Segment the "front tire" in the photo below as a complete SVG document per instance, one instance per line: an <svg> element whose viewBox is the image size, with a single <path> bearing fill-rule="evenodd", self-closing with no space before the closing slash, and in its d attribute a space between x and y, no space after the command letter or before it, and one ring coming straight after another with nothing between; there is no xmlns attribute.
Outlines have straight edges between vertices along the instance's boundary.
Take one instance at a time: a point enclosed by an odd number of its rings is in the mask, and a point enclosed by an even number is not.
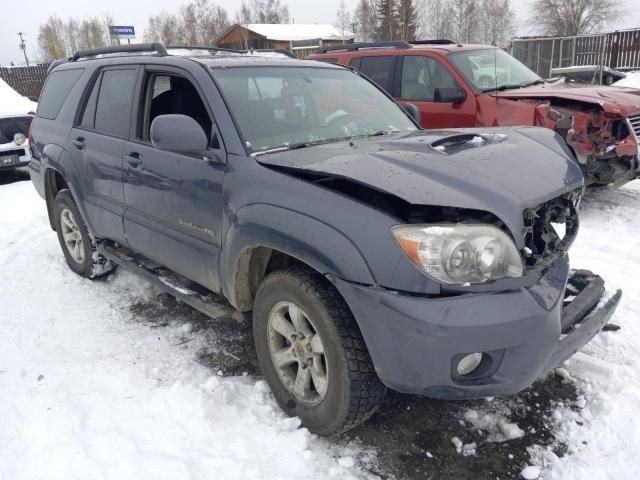
<svg viewBox="0 0 640 480"><path fill-rule="evenodd" d="M349 308L335 288L319 274L304 268L295 267L269 274L259 287L254 305L253 318L254 339L260 367L279 405L288 415L300 417L304 426L314 433L321 435L337 434L355 427L370 417L383 401L386 390L376 373L360 331Z"/></svg>
<svg viewBox="0 0 640 480"><path fill-rule="evenodd" d="M115 265L97 252L97 243L95 239L89 232L69 190L61 190L55 198L53 208L54 221L59 242L68 265L74 272L83 277L92 279L106 276L115 269Z"/></svg>

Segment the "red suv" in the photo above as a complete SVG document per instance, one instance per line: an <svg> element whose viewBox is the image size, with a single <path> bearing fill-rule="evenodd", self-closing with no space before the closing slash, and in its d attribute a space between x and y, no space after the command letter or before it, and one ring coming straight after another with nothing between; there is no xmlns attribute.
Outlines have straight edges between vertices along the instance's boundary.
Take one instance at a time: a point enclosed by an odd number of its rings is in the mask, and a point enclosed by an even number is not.
<svg viewBox="0 0 640 480"><path fill-rule="evenodd" d="M640 133L640 90L606 86L580 85L562 80L545 81L502 49L480 45L460 45L448 40L437 40L411 43L402 42L358 43L320 48L319 52L307 58L349 66L362 72L402 104L411 103L419 109L421 126L425 128L476 127L531 125L548 127L559 133L566 141L581 166L587 184L619 185L639 177L638 140Z"/></svg>

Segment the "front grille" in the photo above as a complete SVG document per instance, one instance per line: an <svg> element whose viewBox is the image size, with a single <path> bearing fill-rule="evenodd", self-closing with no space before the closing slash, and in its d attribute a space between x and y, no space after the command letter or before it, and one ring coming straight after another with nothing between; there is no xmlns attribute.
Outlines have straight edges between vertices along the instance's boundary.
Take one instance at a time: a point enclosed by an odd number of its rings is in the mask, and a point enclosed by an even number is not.
<svg viewBox="0 0 640 480"><path fill-rule="evenodd" d="M30 124L32 120L32 116L23 116L19 117L10 117L0 118L0 144L11 143L16 133L21 133L27 137L28 135Z"/></svg>
<svg viewBox="0 0 640 480"><path fill-rule="evenodd" d="M635 134L637 139L640 139L640 114L632 116L631 115L628 119L631 128Z"/></svg>
<svg viewBox="0 0 640 480"><path fill-rule="evenodd" d="M552 263L558 258L565 255L577 235L579 223L577 209L582 193L581 188L546 202L533 208L529 208L523 211L525 231L525 251L524 256L527 269L543 267ZM562 239L552 224L564 224L565 234Z"/></svg>

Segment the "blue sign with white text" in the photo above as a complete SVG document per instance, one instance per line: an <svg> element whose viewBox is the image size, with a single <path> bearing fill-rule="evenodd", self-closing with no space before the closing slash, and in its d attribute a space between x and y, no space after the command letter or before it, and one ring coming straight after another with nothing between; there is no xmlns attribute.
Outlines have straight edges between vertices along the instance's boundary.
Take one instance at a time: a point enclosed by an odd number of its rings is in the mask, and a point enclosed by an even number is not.
<svg viewBox="0 0 640 480"><path fill-rule="evenodd" d="M135 37L135 31L134 26L109 26L110 33L113 35L120 36L131 37Z"/></svg>

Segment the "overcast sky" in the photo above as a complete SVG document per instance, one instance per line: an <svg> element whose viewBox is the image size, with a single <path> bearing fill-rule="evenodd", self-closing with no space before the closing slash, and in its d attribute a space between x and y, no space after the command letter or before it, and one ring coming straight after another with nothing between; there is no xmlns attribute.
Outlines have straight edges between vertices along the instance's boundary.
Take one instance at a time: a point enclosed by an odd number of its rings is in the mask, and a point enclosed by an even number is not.
<svg viewBox="0 0 640 480"><path fill-rule="evenodd" d="M22 54L18 47L19 40L16 32L22 31L25 35L29 57L36 58L38 25L46 20L49 15L55 14L64 18L70 16L82 18L110 13L119 25L134 25L140 42L149 15L157 13L162 10L176 11L180 5L187 1L177 0L110 0L106 2L86 0L23 0L10 3L16 6L20 6L21 14L16 7L11 14L5 9L0 26L0 65L5 65L13 61L17 64L24 63ZM338 5L340 0L285 0L296 23L333 23ZM640 27L640 2L636 0L623 0L626 5L626 13L617 28ZM529 0L510 0L516 11L519 25L519 34L528 34L526 22ZM215 3L227 9L232 17L240 2L239 0L219 0ZM358 0L346 0L347 5L354 8Z"/></svg>

